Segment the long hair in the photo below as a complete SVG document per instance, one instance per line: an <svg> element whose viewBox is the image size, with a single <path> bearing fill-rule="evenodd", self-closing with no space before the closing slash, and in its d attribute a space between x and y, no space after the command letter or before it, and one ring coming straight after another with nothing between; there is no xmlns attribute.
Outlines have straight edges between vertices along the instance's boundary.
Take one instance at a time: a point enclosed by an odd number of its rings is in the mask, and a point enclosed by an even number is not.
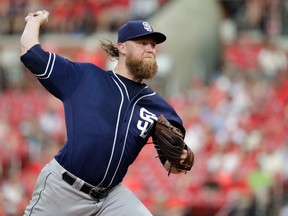
<svg viewBox="0 0 288 216"><path fill-rule="evenodd" d="M119 52L118 48L109 40L107 39L104 41L101 40L100 43L101 46L105 52L107 56L108 56L112 59L114 59L118 60L119 58Z"/></svg>

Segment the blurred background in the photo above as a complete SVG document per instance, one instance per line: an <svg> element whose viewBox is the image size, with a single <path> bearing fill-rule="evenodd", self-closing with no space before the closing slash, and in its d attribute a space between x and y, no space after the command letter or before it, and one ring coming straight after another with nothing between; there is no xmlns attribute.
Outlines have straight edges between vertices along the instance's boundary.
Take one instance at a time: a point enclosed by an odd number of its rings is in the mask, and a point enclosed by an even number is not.
<svg viewBox="0 0 288 216"><path fill-rule="evenodd" d="M196 160L191 172L184 175L167 175L160 163L153 145L146 146L130 169L124 182L145 204L157 216L288 216L288 210L288 138L288 39L288 0L112 0L0 0L0 216L17 216L22 215L31 195L39 171L54 156L66 139L63 111L61 103L46 92L23 66L19 59L19 46L20 36L25 25L24 19L28 12L45 9L50 12L49 21L41 34L41 43L46 50L58 53L74 61L90 61L106 69L112 69L115 64L108 59L99 46L99 40L108 39L116 42L116 30L129 19L147 19L154 28L166 34L169 39L158 47L159 72L155 80L146 82L165 97L175 108L182 118L187 129L186 141L195 153Z"/></svg>

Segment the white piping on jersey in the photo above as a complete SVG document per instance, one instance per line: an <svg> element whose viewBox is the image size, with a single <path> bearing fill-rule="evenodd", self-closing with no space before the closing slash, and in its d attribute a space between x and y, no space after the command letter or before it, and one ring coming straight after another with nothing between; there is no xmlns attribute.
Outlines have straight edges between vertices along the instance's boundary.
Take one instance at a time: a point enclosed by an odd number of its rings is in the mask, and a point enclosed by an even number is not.
<svg viewBox="0 0 288 216"><path fill-rule="evenodd" d="M116 169L114 174L108 186L106 187L109 187L112 183L118 170L123 157L124 152L126 145L126 143L127 139L130 126L131 120L133 116L134 110L137 103L142 99L146 97L152 96L156 94L155 92L148 94L143 96L136 100L134 104L133 105L132 109L128 123L125 136L124 143L122 149L121 155Z"/></svg>
<svg viewBox="0 0 288 216"><path fill-rule="evenodd" d="M113 69L112 71L113 73L118 80L123 86L124 88L129 101L130 101L130 99L128 91L125 85L122 81L117 75L114 71Z"/></svg>
<svg viewBox="0 0 288 216"><path fill-rule="evenodd" d="M121 110L123 105L124 97L122 90L118 83L116 82L114 78L112 78L115 83L119 89L121 94L121 99L122 97L121 102L119 108L118 114L116 127L115 130L113 145L112 150L109 161L108 165L106 169L105 174L101 182L97 185L98 187L102 184L106 177L111 164L115 149L115 148L117 137L118 130L120 118Z"/></svg>
<svg viewBox="0 0 288 216"><path fill-rule="evenodd" d="M54 67L55 59L56 59L56 55L53 53L49 52L49 57L48 62L46 66L45 72L41 74L36 74L34 73L35 76L39 79L48 79L50 76ZM48 75L47 73L49 66L51 66L50 71L49 70ZM51 60L51 54L52 56L52 63ZM51 61L51 65L50 63Z"/></svg>
<svg viewBox="0 0 288 216"><path fill-rule="evenodd" d="M122 84L125 90L127 96L130 102L130 99L128 91L126 87L126 86L122 81L117 75L114 71L113 69L112 71L113 73L121 84ZM146 88L148 88L148 86L143 87Z"/></svg>

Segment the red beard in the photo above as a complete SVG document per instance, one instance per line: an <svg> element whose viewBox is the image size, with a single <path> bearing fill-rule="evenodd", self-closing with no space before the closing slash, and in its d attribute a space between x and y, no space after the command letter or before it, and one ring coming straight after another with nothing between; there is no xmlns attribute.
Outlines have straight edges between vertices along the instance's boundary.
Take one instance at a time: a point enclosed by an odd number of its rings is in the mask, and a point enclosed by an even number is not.
<svg viewBox="0 0 288 216"><path fill-rule="evenodd" d="M158 69L158 67L157 63L155 59L152 59L148 61L141 59L137 59L132 56L132 54L128 54L127 57L126 61L126 65L129 70L131 74L134 78L134 80L138 81L142 81L144 79L149 79L153 78L156 74Z"/></svg>

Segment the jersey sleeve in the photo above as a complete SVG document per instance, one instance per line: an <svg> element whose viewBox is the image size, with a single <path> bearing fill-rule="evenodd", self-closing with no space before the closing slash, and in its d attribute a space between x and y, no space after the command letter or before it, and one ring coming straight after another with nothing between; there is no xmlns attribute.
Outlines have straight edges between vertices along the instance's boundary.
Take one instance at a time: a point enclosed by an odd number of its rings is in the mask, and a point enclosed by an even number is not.
<svg viewBox="0 0 288 216"><path fill-rule="evenodd" d="M83 74L79 69L79 63L72 62L65 58L54 53L45 51L41 48L40 44L35 45L23 55L21 57L22 62L32 73L49 92L61 100L63 100L71 95L79 83Z"/></svg>
<svg viewBox="0 0 288 216"><path fill-rule="evenodd" d="M153 101L157 101L157 106L155 109L157 110L156 114L158 118L160 114L164 115L171 124L175 127L177 127L183 134L185 138L186 131L182 120L174 108L162 97L158 94L156 94L154 99L153 97ZM156 130L156 121L154 121L154 124L152 129L151 130L151 135L154 145L155 149L157 150L158 156L162 164L164 165L167 160L167 159L158 147L155 134Z"/></svg>

